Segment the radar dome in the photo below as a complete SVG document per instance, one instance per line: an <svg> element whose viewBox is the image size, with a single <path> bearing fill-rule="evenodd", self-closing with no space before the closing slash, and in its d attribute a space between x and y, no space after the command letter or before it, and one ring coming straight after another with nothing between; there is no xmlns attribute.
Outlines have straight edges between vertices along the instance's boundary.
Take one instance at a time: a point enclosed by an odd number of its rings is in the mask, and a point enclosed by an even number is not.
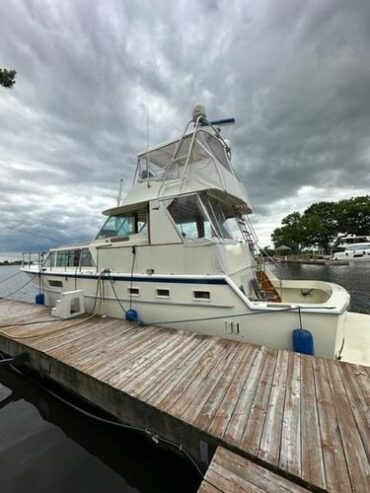
<svg viewBox="0 0 370 493"><path fill-rule="evenodd" d="M197 121L200 116L201 121L202 119L206 119L206 111L204 106L200 104L196 104L193 108L192 115L194 123L195 122Z"/></svg>

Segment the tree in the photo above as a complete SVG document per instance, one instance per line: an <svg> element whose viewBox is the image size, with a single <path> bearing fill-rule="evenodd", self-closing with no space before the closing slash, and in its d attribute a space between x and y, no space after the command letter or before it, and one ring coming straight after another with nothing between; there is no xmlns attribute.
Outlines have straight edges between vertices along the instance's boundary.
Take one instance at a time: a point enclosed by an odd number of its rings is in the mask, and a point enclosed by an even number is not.
<svg viewBox="0 0 370 493"><path fill-rule="evenodd" d="M15 83L16 71L14 70L9 70L0 68L0 85L6 88L11 88Z"/></svg>
<svg viewBox="0 0 370 493"><path fill-rule="evenodd" d="M337 213L339 220L339 232L345 234L366 235L370 235L370 196L364 196L354 197L348 200L342 200L337 205Z"/></svg>
<svg viewBox="0 0 370 493"><path fill-rule="evenodd" d="M304 242L302 241L304 237L302 233L302 218L301 214L297 210L287 216L282 220L282 227L275 229L272 235L272 239L275 247L276 248L283 245L286 245L290 247L294 253L299 253L302 247Z"/></svg>
<svg viewBox="0 0 370 493"><path fill-rule="evenodd" d="M289 246L295 253L299 253L302 248L320 247L328 253L330 244L337 239L339 234L370 235L370 196L360 196L336 202L323 202L315 203L306 209L302 215L296 211L285 217L282 221L282 226L274 230L272 237L275 248L284 245Z"/></svg>

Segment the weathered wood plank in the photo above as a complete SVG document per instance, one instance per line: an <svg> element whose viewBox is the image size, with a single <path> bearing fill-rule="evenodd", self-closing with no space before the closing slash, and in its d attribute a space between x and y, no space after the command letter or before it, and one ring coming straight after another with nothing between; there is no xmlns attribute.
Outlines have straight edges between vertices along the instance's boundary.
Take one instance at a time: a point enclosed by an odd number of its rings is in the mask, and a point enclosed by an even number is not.
<svg viewBox="0 0 370 493"><path fill-rule="evenodd" d="M260 364L262 349L256 346L249 346L247 353L237 373L235 373L234 378L227 391L221 403L220 408L214 417L208 429L209 434L219 437L223 437L228 426L239 398L249 374L254 364Z"/></svg>
<svg viewBox="0 0 370 493"><path fill-rule="evenodd" d="M198 337L193 335L189 337L184 337L182 342L179 344L178 351L176 354L176 358L171 358L164 367L160 367L154 375L154 373L147 379L146 383L142 385L140 393L140 398L144 399L152 405L155 405L156 399L159 395L163 397L169 393L170 393L190 367L189 362L190 358L196 358L205 352L205 340L201 344Z"/></svg>
<svg viewBox="0 0 370 493"><path fill-rule="evenodd" d="M356 376L362 373L360 369L354 368L348 364L343 364L338 367L342 375L343 383L348 397L348 401L350 404L352 412L356 421L359 436L360 436L367 455L368 462L370 462L370 407L367 403ZM366 387L370 394L370 379L369 377Z"/></svg>
<svg viewBox="0 0 370 493"><path fill-rule="evenodd" d="M249 483L261 488L264 492L271 493L280 492L305 493L309 490L276 473L271 471L224 448L219 446L214 456L213 461L228 470L239 476Z"/></svg>
<svg viewBox="0 0 370 493"><path fill-rule="evenodd" d="M264 364L258 384L258 390L254 397L248 420L245 427L241 442L241 447L246 450L251 454L257 456L259 451L260 443L263 431L264 424L268 409L268 403L270 395L277 357L277 352L271 349L267 349L264 356Z"/></svg>
<svg viewBox="0 0 370 493"><path fill-rule="evenodd" d="M239 348L235 355L230 358L229 364L223 373L220 372L216 386L210 394L209 397L191 424L202 429L208 428L220 409L223 400L228 391L235 376L239 371L240 368L248 353L249 349L248 345L245 345L245 347Z"/></svg>
<svg viewBox="0 0 370 493"><path fill-rule="evenodd" d="M210 484L219 489L224 493L234 492L263 493L274 493L278 492L293 493L308 493L307 489L277 474L219 446L208 469L203 482Z"/></svg>
<svg viewBox="0 0 370 493"><path fill-rule="evenodd" d="M238 347L234 342L230 341L226 346L225 344L224 353L217 357L215 364L205 375L203 381L193 382L193 386L188 388L187 392L188 398L185 398L180 411L183 420L189 423L193 423L199 411L204 405L212 393L232 361L235 357L237 353ZM188 404L184 404L186 400ZM200 380L203 377L199 376Z"/></svg>
<svg viewBox="0 0 370 493"><path fill-rule="evenodd" d="M313 361L314 374L319 418L322 448L326 479L326 487L329 492L347 493L352 491L351 484L349 478L347 466L337 420L336 412L331 389L329 383L329 378L326 371L325 360L316 357Z"/></svg>
<svg viewBox="0 0 370 493"><path fill-rule="evenodd" d="M206 481L203 481L199 488L197 493L222 493L222 491L220 489L216 488L212 485Z"/></svg>
<svg viewBox="0 0 370 493"><path fill-rule="evenodd" d="M111 357L107 365L106 358L104 366L104 360L94 363L90 368L90 372L95 378L102 379L108 383L112 380L112 385L116 385L118 380L128 373L134 364L137 366L156 355L159 346L167 341L170 349L176 340L175 335L162 333L155 333L155 331L149 331L143 332L139 331L131 332L128 337L121 337L111 344L107 350Z"/></svg>
<svg viewBox="0 0 370 493"><path fill-rule="evenodd" d="M272 383L270 397L259 449L258 453L258 457L274 465L278 465L279 459L281 437L282 425L287 379L288 360L289 354L287 351L279 351L277 358L274 377Z"/></svg>
<svg viewBox="0 0 370 493"><path fill-rule="evenodd" d="M129 371L120 373L112 377L109 381L110 384L125 389L125 392L133 393L134 394L140 391L140 387L147 382L149 378L153 377L153 374L159 370L164 365L173 358L176 358L180 342L186 344L190 341L184 339L179 335L173 334L172 338L168 338L161 342L151 350L148 360L144 358L136 360L130 367Z"/></svg>
<svg viewBox="0 0 370 493"><path fill-rule="evenodd" d="M212 344L202 358L198 360L196 367L194 367L192 372L186 380L183 380L182 384L164 399L160 402L158 406L162 411L166 412L170 411L172 415L180 417L187 405L187 401L194 393L199 391L199 387L201 383L217 362L224 354L227 354L227 350L230 346L226 344L219 346L215 339Z"/></svg>
<svg viewBox="0 0 370 493"><path fill-rule="evenodd" d="M352 412L352 407L347 395L342 379L342 375L336 362L328 360L325 362L330 384L334 397L333 401L337 415L339 430L346 459L346 465L352 486L352 490L361 493L368 493L370 488L370 472L366 471L368 464L368 459L360 436L358 432L354 416Z"/></svg>
<svg viewBox="0 0 370 493"><path fill-rule="evenodd" d="M148 401L151 405L159 408L167 402L170 398L175 399L176 395L179 396L186 385L188 379L188 375L192 375L196 366L198 361L204 357L211 348L215 345L215 341L212 339L205 340L200 344L197 340L198 343L186 359L182 358L176 359L175 373L171 376L168 375L167 378L160 382L158 387L152 387L152 390L149 396L147 397Z"/></svg>
<svg viewBox="0 0 370 493"><path fill-rule="evenodd" d="M282 469L286 470L292 474L299 476L301 475L301 418L300 407L301 387L300 383L301 375L301 368L300 363L301 359L301 355L296 353L289 353L286 391L285 398L281 438L281 443L279 465Z"/></svg>
<svg viewBox="0 0 370 493"><path fill-rule="evenodd" d="M262 347L257 353L250 370L248 376L239 392L238 400L223 436L224 440L228 441L240 447L245 427L249 417L255 395L257 391L260 379L266 359L266 355L268 351L265 347Z"/></svg>
<svg viewBox="0 0 370 493"><path fill-rule="evenodd" d="M301 379L301 416L302 448L302 478L307 481L319 486L324 489L326 488L326 483L324 463L322 448L319 417L316 400L317 401L313 365L313 358L309 356L301 356L301 368L302 372Z"/></svg>

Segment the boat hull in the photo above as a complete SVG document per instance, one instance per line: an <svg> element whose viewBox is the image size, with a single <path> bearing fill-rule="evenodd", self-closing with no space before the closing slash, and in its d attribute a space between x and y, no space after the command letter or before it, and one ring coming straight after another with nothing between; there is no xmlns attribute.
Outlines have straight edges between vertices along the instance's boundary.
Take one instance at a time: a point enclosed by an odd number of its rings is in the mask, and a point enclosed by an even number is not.
<svg viewBox="0 0 370 493"><path fill-rule="evenodd" d="M335 307L320 300L314 292L310 303L294 303L294 294L309 286L298 281L290 281L281 288L286 301L282 303L249 300L243 293L227 276L179 276L173 275L159 276L119 274L100 275L96 273L40 272L24 269L27 274L35 276L35 282L39 283L39 275L48 306L54 307L60 297L60 293L79 289L83 289L87 313L94 311L101 314L122 319L130 308L136 310L140 322L144 324L152 324L214 336L247 342L282 349L292 350L292 331L302 326L313 334L316 355L331 358L338 356L343 340L343 320L346 306Z"/></svg>

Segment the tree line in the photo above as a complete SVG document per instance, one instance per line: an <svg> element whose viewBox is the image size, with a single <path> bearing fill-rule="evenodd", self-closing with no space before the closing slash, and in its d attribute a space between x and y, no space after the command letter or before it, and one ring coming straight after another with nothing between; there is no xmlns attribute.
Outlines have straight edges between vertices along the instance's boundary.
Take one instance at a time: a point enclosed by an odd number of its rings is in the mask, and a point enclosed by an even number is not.
<svg viewBox="0 0 370 493"><path fill-rule="evenodd" d="M290 214L283 219L281 227L275 229L272 234L272 239L275 249L281 246L288 246L293 253L299 253L304 249L319 248L328 253L331 245L335 242L339 235L370 235L370 196L366 195L338 201L339 202L322 202L314 203L302 213L295 211Z"/></svg>

